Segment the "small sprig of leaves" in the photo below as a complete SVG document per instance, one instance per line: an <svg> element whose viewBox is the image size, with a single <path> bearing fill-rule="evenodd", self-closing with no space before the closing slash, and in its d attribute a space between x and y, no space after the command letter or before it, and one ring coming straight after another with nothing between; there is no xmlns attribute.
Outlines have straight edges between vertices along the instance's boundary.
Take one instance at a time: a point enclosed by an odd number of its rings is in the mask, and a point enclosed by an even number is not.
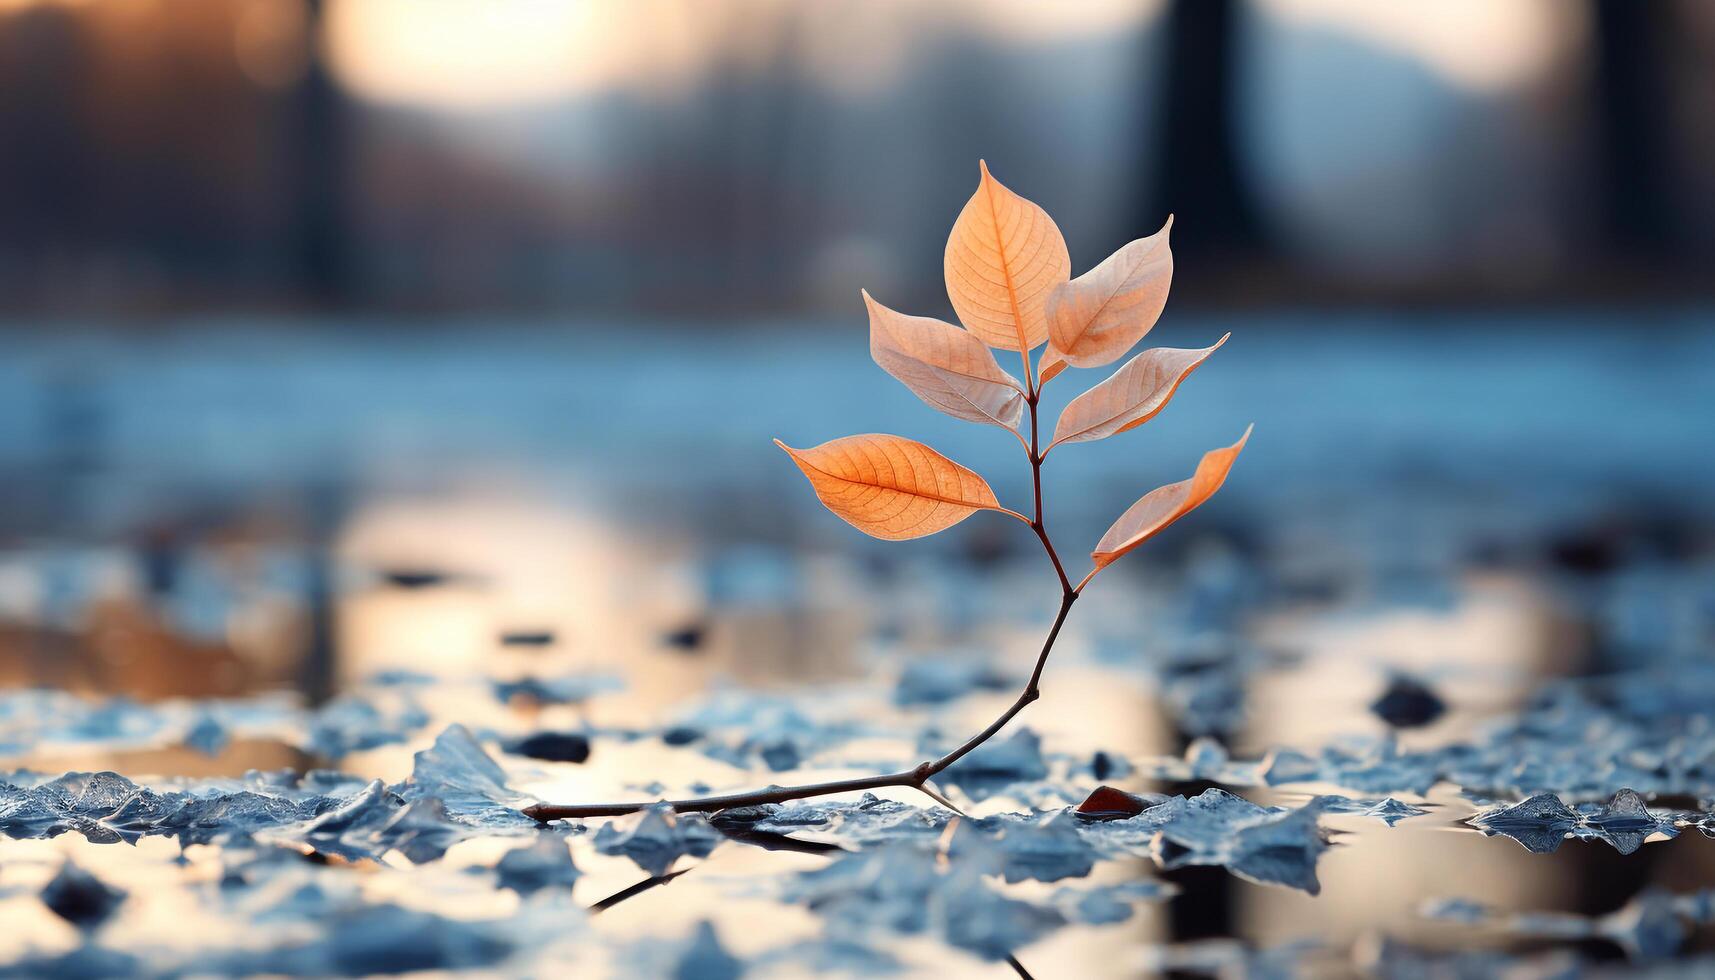
<svg viewBox="0 0 1715 980"><path fill-rule="evenodd" d="M1154 348L1139 352L1108 378L1072 400L1059 417L1051 443L1038 449L1037 412L1041 389L1067 367L1098 368L1120 359L1154 327L1166 303L1174 266L1169 241L1171 216L1157 234L1131 242L1074 280L1063 236L1046 211L996 181L984 163L978 188L959 215L946 246L944 265L947 293L964 329L937 319L903 314L862 293L870 316L870 349L875 361L930 406L953 417L1006 428L1019 438L1035 471L1055 445L1104 439L1144 424L1164 409L1179 387L1230 335L1203 349ZM823 505L864 533L892 541L938 533L981 510L997 511L1034 526L1041 523L1040 499L1033 518L1002 506L983 478L920 442L896 435L852 435L800 451L775 440L803 471ZM1074 593L1099 571L1200 505L1218 490L1249 436L1249 429L1234 445L1206 453L1192 478L1147 493L1116 521L1092 552L1094 566ZM989 348L1019 352L1025 380L1023 385L1002 368ZM1035 372L1030 353L1046 344ZM1029 439L1020 429L1028 412Z"/></svg>
<svg viewBox="0 0 1715 980"><path fill-rule="evenodd" d="M885 540L905 540L937 533L987 509L1026 523L1040 540L1062 587L1061 604L1024 690L1004 713L953 751L900 773L669 802L679 812L705 812L888 787L912 787L955 809L930 781L1001 730L1018 712L1040 697L1040 679L1053 645L1074 602L1095 575L1208 500L1220 488L1251 434L1249 427L1235 444L1206 452L1190 478L1149 491L1118 517L1091 551L1092 569L1073 585L1045 528L1040 467L1054 446L1104 439L1144 424L1162 411L1186 378L1228 340L1226 335L1205 349L1145 349L1066 406L1046 447L1040 442L1038 410L1042 388L1067 368L1105 367L1126 354L1153 328L1164 308L1172 279L1171 216L1156 234L1131 242L1075 280L1064 238L1046 211L1000 184L982 162L978 188L958 215L945 249L944 270L948 295L962 327L929 317L900 314L863 292L870 319L870 347L874 360L927 404L952 417L1008 429L1026 450L1034 490L1031 515L1003 507L984 478L919 441L891 434L854 434L802 450L774 441L791 456L827 509L865 533ZM651 802L562 806L538 804L523 811L539 820L620 815L645 809ZM1003 370L991 349L1019 352L1024 383ZM1031 353L1046 345L1033 371Z"/></svg>

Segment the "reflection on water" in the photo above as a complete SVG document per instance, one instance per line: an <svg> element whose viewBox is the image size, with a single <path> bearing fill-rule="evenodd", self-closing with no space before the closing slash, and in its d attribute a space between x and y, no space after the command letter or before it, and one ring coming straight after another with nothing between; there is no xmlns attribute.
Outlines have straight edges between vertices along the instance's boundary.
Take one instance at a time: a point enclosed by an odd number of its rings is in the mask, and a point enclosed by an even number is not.
<svg viewBox="0 0 1715 980"><path fill-rule="evenodd" d="M772 434L812 441L866 428L920 434L992 476L1004 498L1022 488L1005 444L924 416L878 372L854 370L855 341L737 337L725 347L662 333L660 363L632 364L635 347L550 335L443 332L410 349L256 331L231 339L165 338L146 359L120 339L36 340L4 369L0 568L0 750L9 768L203 779L327 766L409 792L418 753L452 722L473 732L519 799L651 798L894 770L982 726L1014 697L1053 610L1052 576L1038 555L979 518L938 539L881 549L816 511L765 441ZM1229 369L1196 378L1164 419L1120 451L1055 454L1048 492L1059 540L1086 540L1143 486L1178 478L1209 436L1255 416L1259 435L1222 498L1139 562L1103 576L1076 609L1035 703L1020 721L1040 737L1041 771L1001 778L992 796L955 784L973 819L1069 806L1100 783L1193 796L1218 783L1262 804L1315 809L1318 792L1415 803L1429 811L1396 824L1333 809L1312 814L1336 845L1312 861L1319 894L1162 859L1162 842L1106 851L1077 889L1166 879L1182 893L1140 901L1117 922L1053 928L1015 952L1036 975L1130 976L1141 970L1294 963L1310 972L1391 971L1404 950L1641 956L1612 938L1553 943L1491 915L1463 922L1421 914L1428 899L1467 898L1506 912L1613 913L1649 886L1692 893L1715 873L1694 794L1650 801L1681 822L1629 855L1577 838L1543 855L1465 823L1501 794L1439 781L1425 792L1257 777L1287 757L1367 738L1365 752L1431 754L1543 709L1544 680L1695 663L1715 639L1709 460L1670 450L1707 439L1715 407L1692 367L1712 346L1705 334L1669 334L1687 362L1634 361L1601 326L1532 341L1486 339L1506 371L1453 354L1482 324L1454 324L1432 335L1298 334L1261 319L1238 333ZM339 932L314 902L270 906L261 893L302 886L393 917L377 935L409 935L410 912L477 923L504 916L511 965L647 973L735 961L782 976L861 967L877 951L909 973L1005 974L937 930L853 931L782 894L830 855L730 841L671 865L689 872L589 915L583 910L644 880L639 860L605 852L595 821L571 840L575 903L551 886L523 898L490 870L533 832L514 824L461 833L438 862L342 857L308 830L290 841L322 861L247 873L239 844L102 846L75 832L45 840L0 840L2 962L98 947L146 966L207 951L206 969L345 972L386 959L241 959L231 949ZM37 899L66 856L128 894L107 923L82 931ZM1420 679L1447 708L1425 725L1395 732L1369 708L1397 674ZM1064 880L1008 883L986 915L1071 907ZM1675 749L1627 764L1664 787L1706 785ZM1710 739L1708 713L1661 703L1684 747ZM1546 769L1513 774L1519 784L1593 803L1580 784ZM432 965L481 965L488 934ZM29 686L75 693L77 703L20 693ZM939 884L933 902L978 901ZM1708 935L1689 933L1681 954L1707 949ZM1666 697L1646 685L1612 703Z"/></svg>

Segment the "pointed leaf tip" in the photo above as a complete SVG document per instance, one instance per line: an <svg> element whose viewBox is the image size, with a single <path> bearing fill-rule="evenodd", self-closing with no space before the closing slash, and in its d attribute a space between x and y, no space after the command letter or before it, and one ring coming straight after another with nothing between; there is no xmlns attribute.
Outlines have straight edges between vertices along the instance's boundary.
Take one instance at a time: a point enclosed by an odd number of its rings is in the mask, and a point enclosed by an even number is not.
<svg viewBox="0 0 1715 980"><path fill-rule="evenodd" d="M1107 379L1080 395L1067 405L1056 424L1054 438L1049 447L1062 443L1094 441L1132 429L1148 421L1163 410L1186 378L1231 337L1229 332L1210 347L1201 349L1156 348L1139 353Z"/></svg>
<svg viewBox="0 0 1715 980"><path fill-rule="evenodd" d="M1051 291L1070 277L1070 259L1063 236L1043 208L1016 194L992 176L984 161L979 161L980 184L957 217L944 253L944 272L949 298L963 326L990 347L1025 352L1042 344L1049 335L1044 309Z"/></svg>
<svg viewBox="0 0 1715 980"><path fill-rule="evenodd" d="M1173 220L1171 215L1156 234L1128 243L1088 272L1055 288L1045 302L1045 315L1051 343L1073 366L1089 368L1105 365L1124 355L1155 325L1167 302L1174 267L1169 239Z"/></svg>
<svg viewBox="0 0 1715 980"><path fill-rule="evenodd" d="M1132 550L1205 502L1219 490L1254 429L1253 425L1248 427L1239 440L1232 445L1205 453L1191 479L1158 488L1134 503L1106 532L1091 554L1097 569L1103 568Z"/></svg>
<svg viewBox="0 0 1715 980"><path fill-rule="evenodd" d="M967 331L934 318L905 315L889 308L864 292L864 296L870 319L870 350L877 364L912 390L923 402L952 417L1016 430L1022 416L1025 395L1018 382L1000 368L989 348Z"/></svg>
<svg viewBox="0 0 1715 980"><path fill-rule="evenodd" d="M989 485L978 475L919 442L886 433L845 436L806 450L796 450L775 439L809 480L816 495L829 510L866 534L887 540L904 540L930 535L958 523L980 509L1003 511Z"/></svg>

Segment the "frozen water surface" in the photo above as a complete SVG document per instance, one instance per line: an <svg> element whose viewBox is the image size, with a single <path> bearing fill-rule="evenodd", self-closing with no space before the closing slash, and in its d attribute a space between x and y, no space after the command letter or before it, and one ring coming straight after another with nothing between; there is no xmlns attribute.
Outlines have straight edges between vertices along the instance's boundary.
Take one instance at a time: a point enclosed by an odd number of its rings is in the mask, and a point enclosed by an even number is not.
<svg viewBox="0 0 1715 980"><path fill-rule="evenodd" d="M362 976L381 973L706 978L830 976L1375 976L1701 975L1715 962L1715 463L1686 449L1715 439L1715 341L1690 313L1639 354L1627 333L1599 321L1491 327L1474 317L1381 333L1360 316L1316 325L1253 316L1157 422L1103 446L1057 450L1047 473L1052 533L1076 557L1119 509L1255 419L1258 433L1221 498L1090 587L1044 674L1042 701L935 781L959 812L904 789L680 816L658 805L626 817L538 825L518 812L532 802L655 801L906 768L958 744L1012 702L1053 612L1053 579L1029 538L979 517L937 539L881 547L822 514L766 438L812 443L857 430L920 436L989 476L1004 500L1028 490L1011 440L932 416L865 361L859 334L734 332L721 343L639 327L654 358L644 371L619 344L522 326L445 325L406 348L342 334L165 332L147 342L97 333L26 337L0 368L0 652L0 977ZM1186 347L1217 324L1182 316L1158 341ZM68 397L100 423L72 434L53 429ZM1049 412L1089 379L1071 371L1048 389ZM863 419L826 390L873 392Z"/></svg>

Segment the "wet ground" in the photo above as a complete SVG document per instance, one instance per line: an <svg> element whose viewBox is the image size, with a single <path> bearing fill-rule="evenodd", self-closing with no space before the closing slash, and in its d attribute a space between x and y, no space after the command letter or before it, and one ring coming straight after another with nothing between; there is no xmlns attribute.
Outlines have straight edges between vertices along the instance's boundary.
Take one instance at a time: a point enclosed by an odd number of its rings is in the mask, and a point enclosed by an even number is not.
<svg viewBox="0 0 1715 980"><path fill-rule="evenodd" d="M934 415L867 361L860 331L445 324L426 330L204 324L120 337L89 330L11 336L0 376L0 938L0 975L361 974L420 970L532 975L752 976L855 975L1562 975L1709 968L1715 907L1715 478L1715 332L1703 313L1598 317L1178 317L1151 342L1193 347L1230 328L1236 336L1149 426L1097 444L1057 448L1045 472L1050 527L1064 554L1079 555L1123 506L1258 423L1232 479L1215 502L1096 580L1076 607L1044 677L1044 697L941 783L963 817L907 790L703 817L640 816L538 827L515 812L526 803L653 799L900 769L957 743L1005 708L1022 684L1058 597L1051 570L1023 528L979 516L933 540L872 543L821 510L769 437L801 445L864 430L920 437L981 472L1017 507L1029 477L1013 439ZM1072 371L1048 388L1049 413L1095 377Z"/></svg>

